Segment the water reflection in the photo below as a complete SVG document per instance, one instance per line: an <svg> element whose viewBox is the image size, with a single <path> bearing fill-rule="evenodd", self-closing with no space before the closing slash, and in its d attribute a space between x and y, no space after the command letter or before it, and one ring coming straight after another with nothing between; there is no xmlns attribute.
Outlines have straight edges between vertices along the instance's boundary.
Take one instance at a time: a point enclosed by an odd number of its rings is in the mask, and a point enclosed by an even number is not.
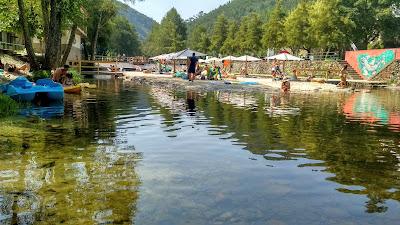
<svg viewBox="0 0 400 225"><path fill-rule="evenodd" d="M247 93L216 92L207 94L196 102L197 109L206 117L213 135L219 135L226 139L232 140L239 145L257 155L261 155L268 161L267 166L274 167L280 167L272 162L299 161L296 166L330 174L326 179L342 185L337 191L348 194L363 195L370 199L365 203L365 211L369 213L382 213L387 211L386 200L393 200L400 201L399 183L397 178L400 174L400 144L398 136L391 132L395 127L393 115L400 113L396 106L392 106L392 112L385 111L384 105L377 100L381 93L363 93L334 95L330 94L312 95L307 94L294 96L271 93L254 95ZM370 123L377 120L384 125L388 124L389 130L382 127L376 127L375 132L371 132ZM180 93L170 93L170 99L179 99ZM346 119L355 120L362 123L347 123ZM344 108L340 103L344 98ZM344 112L345 117L336 112Z"/></svg>
<svg viewBox="0 0 400 225"><path fill-rule="evenodd" d="M364 92L352 94L347 100L343 108L343 111L347 118L352 121L360 121L374 126L379 125L388 125L391 130L400 131L400 113L396 107L398 102L391 102L387 98L385 102L384 96L378 96L368 91L364 91ZM391 101L396 101L396 99L392 99Z"/></svg>
<svg viewBox="0 0 400 225"><path fill-rule="evenodd" d="M136 209L137 193L140 182L135 172L136 162L143 157L133 146L125 144L124 137L116 134L117 130L114 119L119 111L129 110L134 105L137 95L133 93L126 97L130 101L122 100L126 104L119 104L119 99L106 93L101 89L88 95L78 96L67 96L65 106L65 114L64 119L36 120L1 121L2 132L0 134L0 224L59 224L63 223L74 224L123 224L132 222Z"/></svg>
<svg viewBox="0 0 400 225"><path fill-rule="evenodd" d="M308 224L394 224L399 220L400 200L400 140L396 128L396 117L400 111L400 95L394 92L380 92L345 94L318 94L282 95L275 93L234 93L227 91L202 93L191 91L182 92L155 87L138 87L127 90L119 80L103 81L96 81L99 89L90 91L81 96L67 96L62 117L44 120L26 119L15 121L0 121L0 224L130 224Z"/></svg>
<svg viewBox="0 0 400 225"><path fill-rule="evenodd" d="M194 115L196 112L196 100L198 96L197 95L195 91L187 91L186 96L186 106L187 110L190 115Z"/></svg>

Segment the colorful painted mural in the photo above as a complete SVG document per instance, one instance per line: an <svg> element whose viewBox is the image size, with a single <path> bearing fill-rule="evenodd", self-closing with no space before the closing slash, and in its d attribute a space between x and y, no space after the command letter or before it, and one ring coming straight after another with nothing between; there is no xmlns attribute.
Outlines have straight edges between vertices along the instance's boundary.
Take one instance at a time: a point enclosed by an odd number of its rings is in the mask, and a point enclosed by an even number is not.
<svg viewBox="0 0 400 225"><path fill-rule="evenodd" d="M389 129L396 131L400 131L400 113L396 112L392 112L388 109L382 103L378 97L370 93L355 93L348 98L343 108L343 112L349 120L360 121L368 124L375 125L387 125Z"/></svg>
<svg viewBox="0 0 400 225"><path fill-rule="evenodd" d="M379 50L374 50L352 51L346 52L346 60L349 65L357 72L362 79L367 80L371 80L375 78L388 66L396 60L400 60L400 49L377 49Z"/></svg>

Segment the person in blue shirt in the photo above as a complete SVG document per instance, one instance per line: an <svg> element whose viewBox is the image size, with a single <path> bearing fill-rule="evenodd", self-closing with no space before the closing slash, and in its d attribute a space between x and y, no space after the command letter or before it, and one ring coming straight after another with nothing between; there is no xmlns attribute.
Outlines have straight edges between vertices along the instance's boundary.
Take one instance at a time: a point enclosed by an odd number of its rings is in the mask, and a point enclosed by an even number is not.
<svg viewBox="0 0 400 225"><path fill-rule="evenodd" d="M189 81L193 81L192 82L195 80L197 64L198 64L198 60L194 52L192 56L192 57L189 58L189 67L188 69Z"/></svg>

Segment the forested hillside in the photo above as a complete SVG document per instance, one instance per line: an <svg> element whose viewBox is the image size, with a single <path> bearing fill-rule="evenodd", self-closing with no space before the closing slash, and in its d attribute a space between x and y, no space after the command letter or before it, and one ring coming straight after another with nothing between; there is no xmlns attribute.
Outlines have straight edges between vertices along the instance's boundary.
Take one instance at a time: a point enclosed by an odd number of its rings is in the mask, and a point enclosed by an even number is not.
<svg viewBox="0 0 400 225"><path fill-rule="evenodd" d="M155 21L151 18L139 12L127 5L118 1L117 2L119 9L119 15L120 15L126 18L136 29L139 35L139 38L143 40L147 37L156 21Z"/></svg>
<svg viewBox="0 0 400 225"><path fill-rule="evenodd" d="M154 55L176 51L188 47L214 56L225 55L252 55L262 57L271 49L277 51L284 49L289 49L295 54L323 53L333 51L342 54L355 45L360 49L387 48L399 47L400 41L400 17L398 12L400 7L399 0L260 0L232 0L232 1L207 14L201 14L192 18L183 25L180 15L173 9L164 18L160 25L155 26L145 43L143 50L146 55Z"/></svg>
<svg viewBox="0 0 400 225"><path fill-rule="evenodd" d="M196 26L200 24L205 27L211 28L215 22L217 17L222 14L229 20L241 21L242 18L252 13L256 13L261 16L262 21L266 19L269 13L273 8L275 6L276 0L231 0L231 1L210 12L206 14L201 13L189 19L188 24L189 29ZM294 8L300 0L283 0L282 3L284 8L289 9Z"/></svg>

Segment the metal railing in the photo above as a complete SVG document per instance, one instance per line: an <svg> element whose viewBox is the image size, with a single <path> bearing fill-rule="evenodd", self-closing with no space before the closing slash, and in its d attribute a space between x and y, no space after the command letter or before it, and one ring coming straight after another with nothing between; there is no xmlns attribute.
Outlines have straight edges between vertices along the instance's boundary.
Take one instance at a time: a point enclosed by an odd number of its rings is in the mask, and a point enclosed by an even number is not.
<svg viewBox="0 0 400 225"><path fill-rule="evenodd" d="M139 56L132 57L122 56L108 56L96 55L94 61L107 62L123 62L135 64L145 64L149 63L149 59L147 57ZM90 55L89 58L91 58Z"/></svg>
<svg viewBox="0 0 400 225"><path fill-rule="evenodd" d="M312 53L308 55L306 59L313 60L313 61L317 61L332 60L332 61L341 60L341 57L339 53L337 52L318 52L316 53Z"/></svg>
<svg viewBox="0 0 400 225"><path fill-rule="evenodd" d="M7 50L17 51L21 51L25 49L25 46L20 44L10 43L4 42L0 42L0 49Z"/></svg>

